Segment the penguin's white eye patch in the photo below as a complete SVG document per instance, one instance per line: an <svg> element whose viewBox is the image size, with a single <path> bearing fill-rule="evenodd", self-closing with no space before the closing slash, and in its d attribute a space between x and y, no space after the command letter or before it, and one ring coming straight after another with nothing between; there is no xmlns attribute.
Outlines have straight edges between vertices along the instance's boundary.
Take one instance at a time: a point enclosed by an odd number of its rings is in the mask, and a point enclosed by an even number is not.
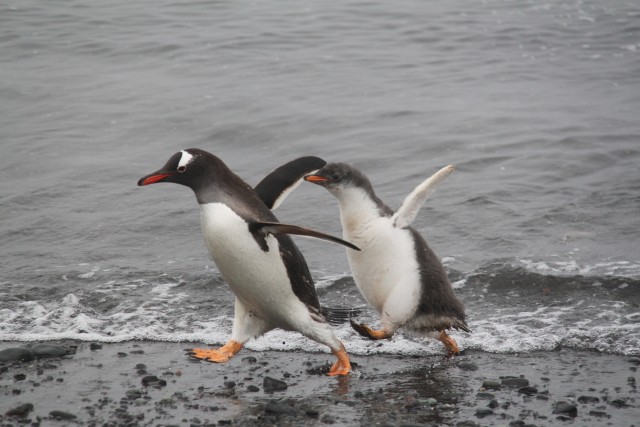
<svg viewBox="0 0 640 427"><path fill-rule="evenodd" d="M186 151L183 150L181 151L182 155L178 164L177 169L178 172L181 173L185 172L187 168L187 165L193 161L194 157L194 156Z"/></svg>

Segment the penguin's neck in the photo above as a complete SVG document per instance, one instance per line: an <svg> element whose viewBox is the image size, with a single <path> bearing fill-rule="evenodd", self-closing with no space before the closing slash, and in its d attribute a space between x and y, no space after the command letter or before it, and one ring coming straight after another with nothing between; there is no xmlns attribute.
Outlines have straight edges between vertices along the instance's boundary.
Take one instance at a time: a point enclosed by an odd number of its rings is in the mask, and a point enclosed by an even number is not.
<svg viewBox="0 0 640 427"><path fill-rule="evenodd" d="M377 198L369 192L364 189L357 187L346 188L334 194L339 201L341 220L344 232L348 235L358 234L372 222L378 219L382 216L386 216L385 208Z"/></svg>

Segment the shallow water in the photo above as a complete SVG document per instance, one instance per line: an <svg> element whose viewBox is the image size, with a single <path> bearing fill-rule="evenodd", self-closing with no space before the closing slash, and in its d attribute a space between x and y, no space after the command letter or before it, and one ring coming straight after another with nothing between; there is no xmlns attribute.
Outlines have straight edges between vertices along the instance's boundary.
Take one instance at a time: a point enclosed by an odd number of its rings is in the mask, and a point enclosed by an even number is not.
<svg viewBox="0 0 640 427"><path fill-rule="evenodd" d="M285 160L308 154L353 163L370 177L379 196L394 208L416 184L445 164L458 166L421 211L415 223L445 264L467 311L473 334L457 336L464 347L496 352L555 349L569 347L625 354L640 354L640 106L640 5L626 1L586 2L487 1L478 3L401 1L193 2L150 1L105 3L12 1L0 4L0 142L0 219L0 340L75 338L109 341L144 339L222 341L231 330L232 296L208 256L200 234L197 204L187 190L173 186L136 187L137 178L159 168L173 152L197 146L217 154L252 185ZM297 239L317 281L324 306L360 306L362 302L350 278L344 250L321 242ZM337 204L324 189L302 184L276 212L280 220L340 234ZM352 352L422 353L442 351L437 344L402 336L379 347L358 339L345 324L337 330ZM256 349L321 349L296 335L277 331L251 344ZM370 309L361 316L375 320Z"/></svg>

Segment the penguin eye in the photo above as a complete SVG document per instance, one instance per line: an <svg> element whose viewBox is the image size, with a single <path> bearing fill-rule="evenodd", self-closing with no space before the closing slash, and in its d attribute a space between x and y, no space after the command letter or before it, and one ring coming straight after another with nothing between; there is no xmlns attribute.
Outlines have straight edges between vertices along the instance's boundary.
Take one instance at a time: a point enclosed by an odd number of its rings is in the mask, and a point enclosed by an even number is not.
<svg viewBox="0 0 640 427"><path fill-rule="evenodd" d="M178 166L177 171L180 173L184 173L186 170L187 169L186 166L182 165L180 166Z"/></svg>
<svg viewBox="0 0 640 427"><path fill-rule="evenodd" d="M332 179L335 181L336 181L340 180L341 176L342 175L338 172L334 172L332 175Z"/></svg>

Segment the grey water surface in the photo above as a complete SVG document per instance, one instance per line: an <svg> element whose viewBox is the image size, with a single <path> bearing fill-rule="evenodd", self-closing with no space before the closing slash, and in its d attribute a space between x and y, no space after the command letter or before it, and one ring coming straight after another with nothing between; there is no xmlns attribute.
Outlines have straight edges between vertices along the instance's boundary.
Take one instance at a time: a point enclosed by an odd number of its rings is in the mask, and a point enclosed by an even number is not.
<svg viewBox="0 0 640 427"><path fill-rule="evenodd" d="M282 162L307 154L353 163L370 177L379 196L395 209L416 184L447 163L458 167L423 207L414 224L443 261L466 308L473 334L457 338L464 347L499 352L577 348L625 354L640 354L640 4L632 1L303 1L114 1L106 2L9 0L0 5L0 341L69 338L111 341L143 339L222 341L230 331L233 298L209 258L200 233L198 206L187 188L162 184L138 189L136 179L159 168L177 150L195 146L215 153L252 185ZM352 282L343 248L323 242L297 239L313 271L324 306L351 307L364 304ZM322 188L303 183L276 212L280 220L341 234L336 201ZM337 327L339 336L350 337L350 352L416 353L441 350L436 344L402 336L375 349L344 325ZM294 334L275 332L253 343L255 349L315 348ZM361 315L375 321L374 312L365 309Z"/></svg>

